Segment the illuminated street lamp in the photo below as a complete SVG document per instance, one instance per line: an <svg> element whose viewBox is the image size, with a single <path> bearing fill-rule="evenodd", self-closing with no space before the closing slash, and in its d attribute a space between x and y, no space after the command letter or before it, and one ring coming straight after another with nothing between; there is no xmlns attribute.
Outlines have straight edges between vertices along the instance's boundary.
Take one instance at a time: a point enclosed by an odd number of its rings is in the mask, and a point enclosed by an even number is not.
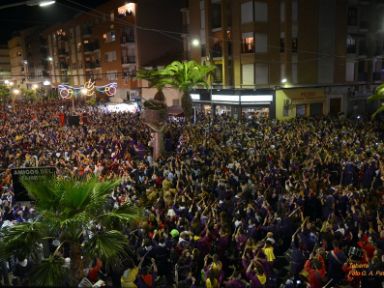
<svg viewBox="0 0 384 288"><path fill-rule="evenodd" d="M86 95L88 94L88 89L86 88L82 88L81 90L81 94L85 96Z"/></svg>
<svg viewBox="0 0 384 288"><path fill-rule="evenodd" d="M20 90L16 88L12 90L12 93L16 96L20 94Z"/></svg>
<svg viewBox="0 0 384 288"><path fill-rule="evenodd" d="M191 43L192 43L192 46L196 47L200 46L200 40L195 38L196 39L193 39Z"/></svg>
<svg viewBox="0 0 384 288"><path fill-rule="evenodd" d="M9 85L10 81L9 80L5 80L4 83L5 85Z"/></svg>
<svg viewBox="0 0 384 288"><path fill-rule="evenodd" d="M38 84L33 84L32 87L33 90L37 90L39 86Z"/></svg>
<svg viewBox="0 0 384 288"><path fill-rule="evenodd" d="M51 83L49 80L45 80L43 83L44 86L48 86L52 84Z"/></svg>
<svg viewBox="0 0 384 288"><path fill-rule="evenodd" d="M21 6L25 6L23 5L30 6L37 6L44 7L49 6L55 3L55 1L43 1L32 0L28 1L24 1L16 3L8 4L0 6L0 10L8 8L16 7Z"/></svg>

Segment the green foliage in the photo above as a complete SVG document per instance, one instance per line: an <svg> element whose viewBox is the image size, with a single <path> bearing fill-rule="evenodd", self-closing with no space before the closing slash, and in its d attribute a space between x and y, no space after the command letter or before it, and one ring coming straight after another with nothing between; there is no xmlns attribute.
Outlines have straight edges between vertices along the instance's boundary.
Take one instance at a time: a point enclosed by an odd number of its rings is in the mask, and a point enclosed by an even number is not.
<svg viewBox="0 0 384 288"><path fill-rule="evenodd" d="M369 97L368 96L368 101L372 102L373 101L380 101L384 99L384 83L380 85L375 89L375 94ZM375 112L372 116L372 118L375 118L377 114L378 114L384 111L384 107L382 104Z"/></svg>
<svg viewBox="0 0 384 288"><path fill-rule="evenodd" d="M32 272L30 276L30 281L34 286L39 287L64 287L66 283L65 279L66 279L69 274L69 269L64 267L64 259L61 257L55 256L51 256L46 259L44 259L32 269Z"/></svg>
<svg viewBox="0 0 384 288"><path fill-rule="evenodd" d="M137 71L136 77L139 79L143 79L148 81L150 87L154 87L161 91L167 83L167 80L161 72L161 70L159 70L155 68L156 69L141 69Z"/></svg>
<svg viewBox="0 0 384 288"><path fill-rule="evenodd" d="M25 100L29 101L34 102L38 99L37 95L36 90L31 89L27 89L23 88L22 90L21 88L21 92L25 99Z"/></svg>
<svg viewBox="0 0 384 288"><path fill-rule="evenodd" d="M192 100L191 100L188 92L195 87L208 87L208 78L213 72L217 68L213 65L203 65L199 64L194 61L185 61L183 62L175 61L168 65L162 70L160 72L166 80L165 82L169 85L177 89L183 93L182 100L182 107L187 120L189 119L192 114Z"/></svg>
<svg viewBox="0 0 384 288"><path fill-rule="evenodd" d="M213 65L203 65L199 64L194 61L186 61L182 62L178 61L175 61L168 65L160 72L166 79L167 84L171 85L184 93L189 92L190 89L196 87L208 87L207 77L217 68Z"/></svg>
<svg viewBox="0 0 384 288"><path fill-rule="evenodd" d="M11 254L23 257L31 256L35 257L41 250L42 239L58 239L61 244L67 243L72 247L84 246L79 255L71 256L71 266L72 276L77 277L76 267L81 267L81 256L85 259L90 259L97 256L108 262L120 259L117 255L124 253L127 242L125 236L113 227L119 226L123 228L142 217L141 209L127 205L117 209L107 206L107 199L113 189L118 185L121 181L109 181L101 182L94 178L86 181L80 181L72 179L43 179L38 182L22 181L29 194L35 201L37 212L40 216L39 221L31 223L21 223L2 230L3 236L0 242L0 259L7 259ZM51 257L43 261L36 271L37 278L36 283L51 285L52 278L62 279L66 273L61 258L53 257L58 255L51 255ZM94 235L90 238L85 237L84 231ZM51 263L50 270L46 267Z"/></svg>
<svg viewBox="0 0 384 288"><path fill-rule="evenodd" d="M10 97L10 89L5 85L0 85L0 98L1 102L6 101L8 101Z"/></svg>
<svg viewBox="0 0 384 288"><path fill-rule="evenodd" d="M143 104L146 109L155 110L162 110L167 109L167 105L164 102L153 99L152 99L145 101Z"/></svg>

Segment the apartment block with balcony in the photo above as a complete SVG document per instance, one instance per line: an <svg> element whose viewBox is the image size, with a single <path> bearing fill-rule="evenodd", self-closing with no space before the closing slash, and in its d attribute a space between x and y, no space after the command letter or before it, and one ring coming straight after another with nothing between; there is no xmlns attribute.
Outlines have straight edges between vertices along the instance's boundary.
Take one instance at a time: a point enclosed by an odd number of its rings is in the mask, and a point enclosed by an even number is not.
<svg viewBox="0 0 384 288"><path fill-rule="evenodd" d="M98 85L104 85L115 81L118 85L117 93L119 98L126 99L134 92L136 94L142 84L136 78L136 71L141 67L164 65L164 59L169 62L180 58L183 52L181 39L177 42L173 36L162 32L167 30L174 31L181 30L181 18L179 5L170 0L160 1L148 0L135 3L123 1L110 1L86 13L79 14L65 23L51 27L44 32L48 40L48 51L52 60L50 70L51 79L54 85L65 83L76 86L80 86L90 79Z"/></svg>
<svg viewBox="0 0 384 288"><path fill-rule="evenodd" d="M0 81L9 80L10 78L11 71L10 60L9 50L7 46L8 45L1 45L0 48Z"/></svg>
<svg viewBox="0 0 384 288"><path fill-rule="evenodd" d="M8 41L8 45L11 71L10 79L18 86L30 87L36 83L41 83L48 78L47 69L48 69L47 54L47 48L45 39L41 37L39 32L43 28L38 26L16 32L14 36Z"/></svg>

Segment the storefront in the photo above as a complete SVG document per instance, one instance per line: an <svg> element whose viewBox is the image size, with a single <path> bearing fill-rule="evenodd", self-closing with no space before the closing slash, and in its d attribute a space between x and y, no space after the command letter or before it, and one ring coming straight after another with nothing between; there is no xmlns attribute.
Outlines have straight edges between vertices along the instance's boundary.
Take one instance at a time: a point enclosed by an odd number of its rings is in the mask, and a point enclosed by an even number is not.
<svg viewBox="0 0 384 288"><path fill-rule="evenodd" d="M195 109L197 113L202 112L208 112L223 115L221 114L231 115L235 117L239 117L239 115L248 116L264 117L275 118L274 90L270 89L249 90L227 89L216 90L218 89L208 90L199 89L191 92L191 97Z"/></svg>
<svg viewBox="0 0 384 288"><path fill-rule="evenodd" d="M283 88L276 90L276 119L281 120L286 120L291 119L295 117L302 117L311 116L324 115L328 114L329 108L326 104L326 99L324 91L324 88Z"/></svg>

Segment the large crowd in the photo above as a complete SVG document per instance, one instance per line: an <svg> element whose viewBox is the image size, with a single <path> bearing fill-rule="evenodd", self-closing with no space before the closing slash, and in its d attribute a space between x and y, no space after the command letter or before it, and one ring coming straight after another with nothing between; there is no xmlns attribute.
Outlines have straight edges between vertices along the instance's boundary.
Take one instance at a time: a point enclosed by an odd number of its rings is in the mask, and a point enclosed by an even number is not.
<svg viewBox="0 0 384 288"><path fill-rule="evenodd" d="M267 119L249 117L238 120L226 115L199 115L196 124L186 124L182 121L170 121L164 131L165 152L161 158L153 160L151 148L151 131L142 121L139 114L123 113L104 113L94 107L79 107L87 116L79 126L60 125L60 115L67 108L58 101L43 104L25 105L19 104L3 112L0 133L0 199L2 227L33 219L37 215L32 207L23 207L16 202L12 184L11 169L19 167L55 166L59 177L72 177L82 179L95 176L102 180L119 177L123 180L110 199L116 207L127 202L145 206L146 221L140 228L129 232L129 245L134 253L127 258L121 271L107 271L100 260L89 266L88 280L93 283L101 280L114 287L235 287L310 287L315 288L344 286L369 288L382 287L384 268L384 204L383 190L384 170L384 147L382 130L378 123L355 119L333 118L299 118L284 122ZM19 277L28 277L28 258L14 263L3 263L0 268L2 280L7 283L9 273Z"/></svg>

